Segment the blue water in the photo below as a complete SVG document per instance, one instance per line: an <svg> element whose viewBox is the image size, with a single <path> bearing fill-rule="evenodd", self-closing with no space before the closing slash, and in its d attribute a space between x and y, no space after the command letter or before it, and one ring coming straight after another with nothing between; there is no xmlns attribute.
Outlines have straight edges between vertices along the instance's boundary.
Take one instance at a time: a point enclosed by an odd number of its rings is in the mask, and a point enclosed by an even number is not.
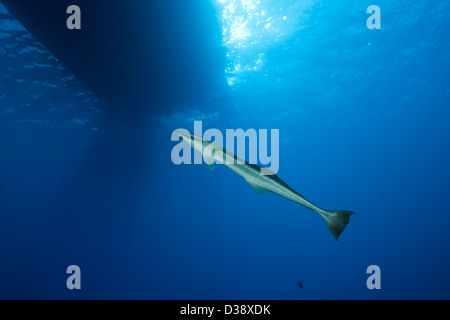
<svg viewBox="0 0 450 320"><path fill-rule="evenodd" d="M448 30L450 1L377 1L262 1L216 1L203 4L217 14L203 17L202 23L219 26L211 29L210 45L216 55L209 58L223 64L221 74L212 73L210 81L223 84L213 90L191 85L203 99L174 103L166 107L150 106L136 117L122 121L109 113L109 103L76 77L0 4L0 298L38 299L450 299L449 210L448 203L450 120L450 38ZM181 127L192 131L195 120L203 120L203 129L280 129L280 168L277 175L302 195L324 208L356 211L337 243L318 214L274 194L257 195L242 178L220 165L211 173L205 165L174 165L171 160L171 132ZM73 264L81 267L81 290L66 289L66 267ZM368 30L366 8L373 3L381 7L381 30ZM381 290L368 290L366 268L377 264L381 270ZM195 50L173 52L188 62ZM171 79L158 79L170 93ZM163 28L147 32L165 33Z"/></svg>

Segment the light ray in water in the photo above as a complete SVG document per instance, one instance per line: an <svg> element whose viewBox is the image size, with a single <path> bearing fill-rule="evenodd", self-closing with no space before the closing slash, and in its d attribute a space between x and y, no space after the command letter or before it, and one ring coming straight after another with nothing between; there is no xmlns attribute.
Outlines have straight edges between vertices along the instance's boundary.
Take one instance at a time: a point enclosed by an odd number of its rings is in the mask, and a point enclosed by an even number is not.
<svg viewBox="0 0 450 320"><path fill-rule="evenodd" d="M273 0L262 1L258 0L215 0L219 11L219 17L222 27L223 44L227 49L227 64L225 72L227 76L228 84L232 86L242 81L244 76L263 70L266 52L284 39L291 36L302 27L302 21L307 19L307 10L313 7L317 0L302 1L282 0L273 1Z"/></svg>

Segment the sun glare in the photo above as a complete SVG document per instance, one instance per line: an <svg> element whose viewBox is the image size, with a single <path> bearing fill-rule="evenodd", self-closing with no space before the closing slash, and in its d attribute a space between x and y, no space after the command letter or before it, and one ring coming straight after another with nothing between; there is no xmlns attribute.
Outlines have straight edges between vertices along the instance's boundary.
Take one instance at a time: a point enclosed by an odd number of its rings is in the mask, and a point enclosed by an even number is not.
<svg viewBox="0 0 450 320"><path fill-rule="evenodd" d="M292 9L292 5L297 1L279 0L214 0L218 2L219 18L221 21L223 41L223 45L227 48L227 65L226 72L229 84L234 85L244 76L262 70L265 62L264 57L266 51L270 48L285 35L290 31L286 29L289 25L287 12L284 8Z"/></svg>

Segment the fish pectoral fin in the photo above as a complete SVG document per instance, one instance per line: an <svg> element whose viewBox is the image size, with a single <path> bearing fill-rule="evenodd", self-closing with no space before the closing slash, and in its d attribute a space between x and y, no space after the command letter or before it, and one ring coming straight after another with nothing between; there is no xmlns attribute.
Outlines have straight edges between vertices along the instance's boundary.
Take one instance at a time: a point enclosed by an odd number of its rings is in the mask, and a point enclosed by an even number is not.
<svg viewBox="0 0 450 320"><path fill-rule="evenodd" d="M209 167L210 171L213 171L215 163L214 159L212 157L208 156L204 153L203 152L203 157L204 161L207 165Z"/></svg>
<svg viewBox="0 0 450 320"><path fill-rule="evenodd" d="M268 191L266 188L262 187L261 186L250 181L246 180L249 185L260 195L261 195Z"/></svg>
<svg viewBox="0 0 450 320"><path fill-rule="evenodd" d="M215 162L214 164L214 162L211 164L207 164L208 168L209 166L210 171L213 171L214 169Z"/></svg>

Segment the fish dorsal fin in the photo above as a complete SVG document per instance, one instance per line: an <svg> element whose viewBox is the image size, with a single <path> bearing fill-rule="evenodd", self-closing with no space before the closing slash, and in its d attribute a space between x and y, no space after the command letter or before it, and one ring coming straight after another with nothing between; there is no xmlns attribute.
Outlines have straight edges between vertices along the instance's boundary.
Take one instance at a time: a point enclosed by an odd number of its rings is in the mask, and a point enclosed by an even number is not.
<svg viewBox="0 0 450 320"><path fill-rule="evenodd" d="M247 183L260 195L261 195L268 191L266 188L262 187L261 186L246 179Z"/></svg>

